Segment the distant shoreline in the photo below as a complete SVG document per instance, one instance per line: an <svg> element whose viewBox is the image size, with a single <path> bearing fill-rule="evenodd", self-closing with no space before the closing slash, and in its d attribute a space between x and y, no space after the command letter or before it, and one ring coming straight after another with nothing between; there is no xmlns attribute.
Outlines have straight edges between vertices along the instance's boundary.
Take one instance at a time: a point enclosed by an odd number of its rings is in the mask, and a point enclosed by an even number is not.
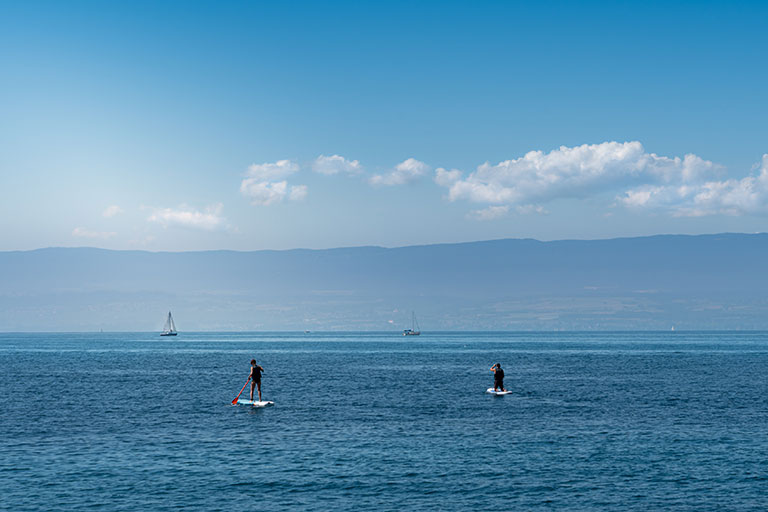
<svg viewBox="0 0 768 512"><path fill-rule="evenodd" d="M650 333L679 334L706 333L759 333L768 332L768 329L722 329L718 330L702 329L649 330L635 329L617 330L612 330L463 330L441 331L422 331L421 335L427 338L431 335L472 334L578 334L591 333L596 334L625 333ZM297 334L309 336L313 335L356 334L387 335L402 337L402 331L377 331L369 330L347 331L312 331L308 333L298 330L267 330L219 331L214 330L210 331L190 331L179 333L178 337L164 340L171 342L183 339L184 335L207 334ZM0 331L0 335L5 334L128 334L159 335L159 331L23 331ZM416 339L410 338L406 341L418 341L424 338Z"/></svg>
<svg viewBox="0 0 768 512"><path fill-rule="evenodd" d="M715 235L665 235L585 241L568 240L545 242L528 239L509 239L451 244L414 246L391 249L369 247L310 250L240 252L224 251L161 253L91 249L48 249L26 252L0 252L0 329L6 332L78 332L95 330L128 331L134 326L160 331L170 310L181 335L191 329L284 332L311 330L315 332L398 332L411 327L414 311L424 332L551 332L652 331L768 331L768 271L768 234L719 234Z"/></svg>

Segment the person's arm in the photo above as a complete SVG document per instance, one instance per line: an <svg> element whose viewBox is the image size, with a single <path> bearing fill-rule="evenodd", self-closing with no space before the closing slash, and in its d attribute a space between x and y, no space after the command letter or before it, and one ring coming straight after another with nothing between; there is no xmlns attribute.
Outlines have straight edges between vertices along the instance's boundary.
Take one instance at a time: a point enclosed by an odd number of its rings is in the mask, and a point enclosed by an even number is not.
<svg viewBox="0 0 768 512"><path fill-rule="evenodd" d="M261 370L262 374L264 372L264 368L260 366L257 367Z"/></svg>

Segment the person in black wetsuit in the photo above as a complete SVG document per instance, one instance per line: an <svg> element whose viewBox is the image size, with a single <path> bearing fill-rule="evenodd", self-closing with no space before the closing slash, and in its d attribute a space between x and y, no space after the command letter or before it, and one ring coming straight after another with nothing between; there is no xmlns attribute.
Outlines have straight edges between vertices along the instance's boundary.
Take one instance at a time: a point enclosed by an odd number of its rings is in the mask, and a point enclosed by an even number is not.
<svg viewBox="0 0 768 512"><path fill-rule="evenodd" d="M506 391L503 385L504 373L503 369L501 367L500 363L497 363L491 367L490 371L494 372L494 391L502 390L500 391Z"/></svg>
<svg viewBox="0 0 768 512"><path fill-rule="evenodd" d="M253 403L254 391L258 385L258 397L260 402L262 400L261 385L261 374L264 370L261 366L257 365L255 360L250 360L251 368L249 378L251 383L250 392L250 399Z"/></svg>

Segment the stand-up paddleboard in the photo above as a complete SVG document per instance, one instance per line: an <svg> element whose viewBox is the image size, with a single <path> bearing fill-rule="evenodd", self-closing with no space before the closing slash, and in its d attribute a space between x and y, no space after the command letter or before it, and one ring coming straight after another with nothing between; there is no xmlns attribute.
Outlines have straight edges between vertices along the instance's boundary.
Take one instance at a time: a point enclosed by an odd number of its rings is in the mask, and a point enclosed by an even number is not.
<svg viewBox="0 0 768 512"><path fill-rule="evenodd" d="M249 405L255 407L264 407L274 405L274 401L258 401L244 400L242 399L237 401L238 405Z"/></svg>
<svg viewBox="0 0 768 512"><path fill-rule="evenodd" d="M505 391L497 391L493 389L495 388L488 388L485 393L492 394L497 396L501 396L505 395L513 393L509 390Z"/></svg>

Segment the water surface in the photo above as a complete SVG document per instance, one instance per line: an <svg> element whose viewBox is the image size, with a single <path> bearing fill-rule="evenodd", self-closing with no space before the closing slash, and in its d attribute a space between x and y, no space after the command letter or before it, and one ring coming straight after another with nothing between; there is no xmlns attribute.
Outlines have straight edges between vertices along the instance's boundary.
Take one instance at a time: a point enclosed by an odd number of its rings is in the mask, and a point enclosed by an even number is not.
<svg viewBox="0 0 768 512"><path fill-rule="evenodd" d="M426 333L417 338L387 333L183 333L174 340L144 333L63 334L0 334L0 509L5 510L344 510L652 510L763 510L768 481L768 333L641 333ZM264 367L264 398L277 404L269 408L232 407L229 403L247 379L251 357ZM512 395L497 398L483 393L492 384L491 363L503 364Z"/></svg>

